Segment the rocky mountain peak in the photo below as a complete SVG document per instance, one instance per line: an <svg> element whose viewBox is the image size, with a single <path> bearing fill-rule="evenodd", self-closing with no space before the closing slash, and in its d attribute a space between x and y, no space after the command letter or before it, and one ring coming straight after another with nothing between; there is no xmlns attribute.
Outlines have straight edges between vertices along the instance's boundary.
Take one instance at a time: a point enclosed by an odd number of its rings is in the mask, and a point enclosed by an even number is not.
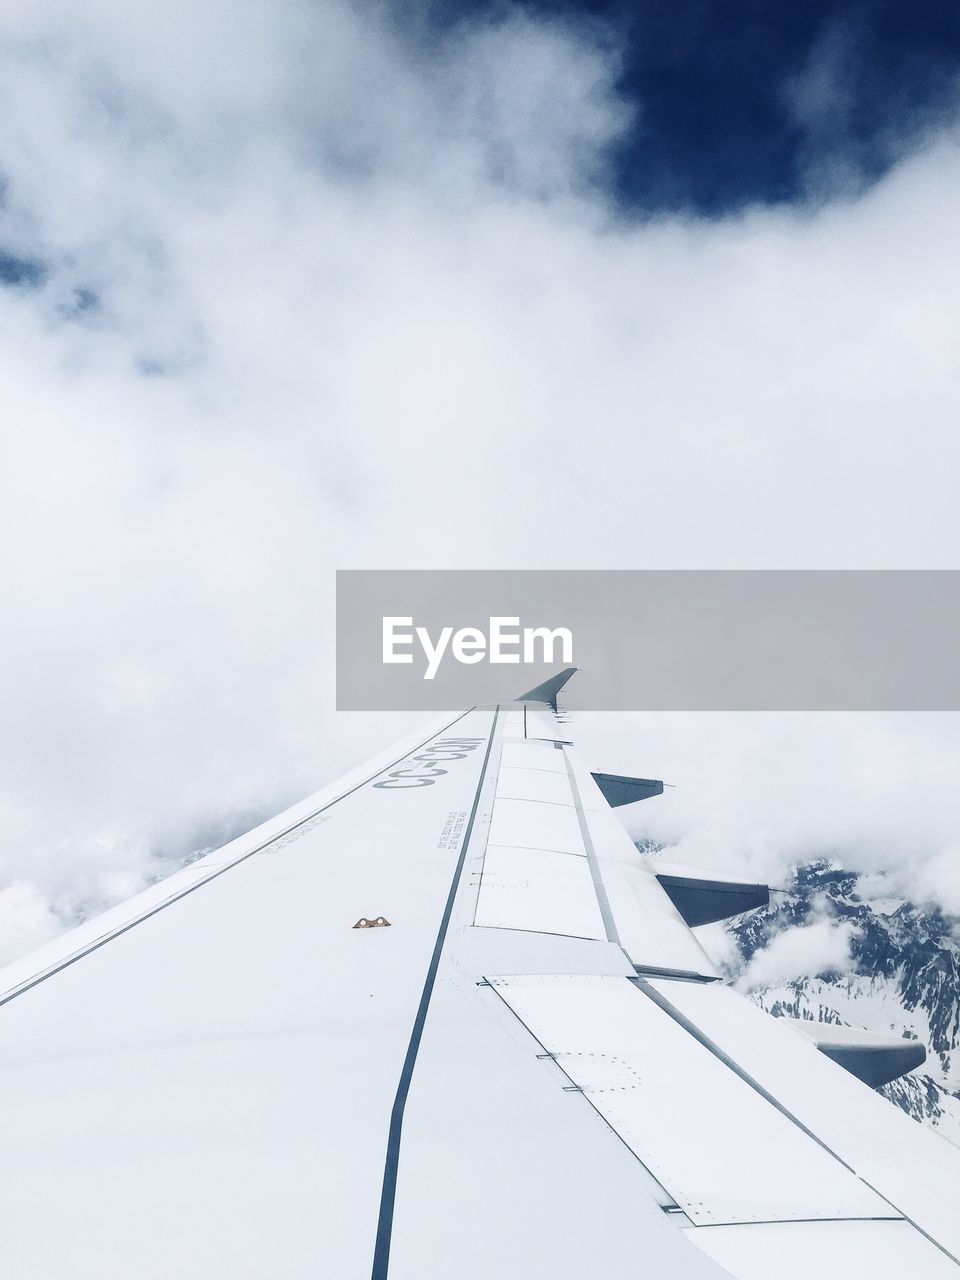
<svg viewBox="0 0 960 1280"><path fill-rule="evenodd" d="M937 908L878 895L876 877L871 877L869 895L861 891L860 877L827 858L796 867L789 882L771 896L769 907L732 921L728 928L737 946L737 958L728 965L730 979L741 982L748 964L785 931L823 920L849 925L849 960L842 968L791 978L749 990L749 994L772 1013L886 1031L922 1039L928 1048L928 1061L921 1070L884 1088L883 1093L917 1119L933 1125L957 1142L960 1138L960 923Z"/></svg>

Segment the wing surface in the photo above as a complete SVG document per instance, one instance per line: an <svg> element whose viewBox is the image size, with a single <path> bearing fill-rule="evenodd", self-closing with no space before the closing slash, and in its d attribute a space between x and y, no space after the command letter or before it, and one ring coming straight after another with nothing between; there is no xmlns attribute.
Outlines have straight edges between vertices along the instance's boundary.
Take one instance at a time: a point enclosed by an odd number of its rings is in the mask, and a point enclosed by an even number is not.
<svg viewBox="0 0 960 1280"><path fill-rule="evenodd" d="M682 1280L813 1276L850 1280L915 1274L960 1279L960 1152L914 1123L797 1034L727 988L646 861L636 850L551 707L558 691L552 681L520 703L449 717L316 796L0 974L0 1087L3 1096L0 1259L8 1274L38 1280L56 1277L371 1277L377 1280L674 1276Z"/></svg>

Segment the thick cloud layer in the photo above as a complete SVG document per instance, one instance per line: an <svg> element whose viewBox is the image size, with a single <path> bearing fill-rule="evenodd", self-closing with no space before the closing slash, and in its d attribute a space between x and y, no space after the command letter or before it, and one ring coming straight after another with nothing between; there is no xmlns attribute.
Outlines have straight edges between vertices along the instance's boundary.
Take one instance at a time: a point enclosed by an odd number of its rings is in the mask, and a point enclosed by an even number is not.
<svg viewBox="0 0 960 1280"><path fill-rule="evenodd" d="M616 95L617 55L599 34L513 15L418 41L374 7L333 4L168 5L152 13L104 0L78 17L71 7L8 5L0 41L3 201L0 248L0 380L7 440L0 484L0 573L4 610L0 740L0 909L8 953L22 950L82 912L123 896L191 849L218 841L265 809L297 797L405 728L410 718L333 715L332 590L335 567L952 566L955 516L959 157L952 133L934 133L872 193L846 199L813 190L804 207L707 222L689 218L631 223L605 197L606 156L633 109ZM724 821L731 849L758 843L756 797L774 796L793 767L809 773L813 729L782 756L751 749L757 729L732 717L699 735L686 717L658 721L661 743L685 755L684 779L713 817L685 808L672 837L711 858ZM917 829L932 884L949 881L950 818L929 819L923 795L939 804L959 748L955 725L881 730L865 722L827 756L834 777L859 770L852 743L899 767L889 811L897 829ZM813 792L794 823L780 816L776 849L839 833ZM854 787L842 834L865 849L876 825L877 781ZM714 760L739 758L755 772L735 806L703 784ZM609 732L650 746L652 772L671 763L642 718Z"/></svg>
<svg viewBox="0 0 960 1280"><path fill-rule="evenodd" d="M668 848L670 860L785 886L792 867L824 856L861 875L861 890L877 899L896 895L940 902L948 911L960 914L960 869L956 781L960 773L960 717L952 713L657 714L576 716L577 740L604 769L664 778L670 784L662 795L625 810L632 834Z"/></svg>

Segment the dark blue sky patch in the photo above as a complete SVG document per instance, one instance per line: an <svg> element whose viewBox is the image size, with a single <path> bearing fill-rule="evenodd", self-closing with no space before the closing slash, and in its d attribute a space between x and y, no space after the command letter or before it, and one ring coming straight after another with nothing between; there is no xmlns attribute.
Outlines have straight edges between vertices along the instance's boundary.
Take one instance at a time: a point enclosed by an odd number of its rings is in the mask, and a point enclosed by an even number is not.
<svg viewBox="0 0 960 1280"><path fill-rule="evenodd" d="M647 213L686 210L714 216L757 203L775 204L832 194L831 182L860 188L874 182L936 126L955 115L960 81L960 5L954 0L627 0L523 0L514 7L534 15L555 16L594 30L598 20L611 33L624 65L619 90L641 107L637 120L613 154L615 193L626 207ZM509 11L496 0L436 0L431 15L438 30Z"/></svg>
<svg viewBox="0 0 960 1280"><path fill-rule="evenodd" d="M0 247L0 287L39 288L46 280L48 273L46 265L39 260L21 256Z"/></svg>

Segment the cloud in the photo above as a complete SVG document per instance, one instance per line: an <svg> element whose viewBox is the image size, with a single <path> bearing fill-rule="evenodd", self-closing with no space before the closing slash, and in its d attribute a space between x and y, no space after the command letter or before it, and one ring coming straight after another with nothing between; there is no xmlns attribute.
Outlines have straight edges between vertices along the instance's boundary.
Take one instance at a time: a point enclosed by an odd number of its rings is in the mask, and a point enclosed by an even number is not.
<svg viewBox="0 0 960 1280"><path fill-rule="evenodd" d="M709 957L721 971L732 972L739 968L742 960L736 938L723 921L698 927L696 931L697 938Z"/></svg>
<svg viewBox="0 0 960 1280"><path fill-rule="evenodd" d="M952 911L960 904L960 859L956 858L955 778L960 767L960 716L954 713L833 713L713 713L577 716L577 740L602 769L658 777L671 783L662 795L624 811L632 834L662 844L671 860L781 886L790 883L792 868L817 857L833 857L847 869L872 878L875 895L937 901Z"/></svg>
<svg viewBox="0 0 960 1280"><path fill-rule="evenodd" d="M36 946L53 937L63 928L61 923L36 885L25 881L13 881L0 890L0 964L16 958L32 946Z"/></svg>
<svg viewBox="0 0 960 1280"><path fill-rule="evenodd" d="M937 904L949 915L960 918L960 845L955 836L938 846L931 857L922 861L914 870L920 896Z"/></svg>
<svg viewBox="0 0 960 1280"><path fill-rule="evenodd" d="M140 10L103 0L80 19L68 5L7 5L0 44L3 200L0 246L11 261L43 263L39 277L0 290L0 384L9 436L0 488L0 585L6 622L0 641L0 883L27 882L63 925L362 760L416 717L337 717L333 711L332 590L335 567L949 566L953 559L957 438L958 149L947 128L860 199L714 220L629 220L605 193L606 159L634 109L617 95L617 54L599 32L509 12L430 40L401 31L381 7L285 2ZM886 769L899 858L911 824L939 841L943 824L923 812L957 754L956 727L892 729L773 729L773 743L747 724L637 718L609 732L647 741L657 766L685 782L683 807L662 820L673 841L749 850L759 865L776 860L789 824L802 844L852 823L851 840L870 843L877 784L856 783L859 806L826 802L874 758Z"/></svg>
<svg viewBox="0 0 960 1280"><path fill-rule="evenodd" d="M852 923L821 919L813 923L787 929L777 934L766 947L754 953L737 981L737 986L746 991L808 977L842 974L851 968L851 942L857 930Z"/></svg>

